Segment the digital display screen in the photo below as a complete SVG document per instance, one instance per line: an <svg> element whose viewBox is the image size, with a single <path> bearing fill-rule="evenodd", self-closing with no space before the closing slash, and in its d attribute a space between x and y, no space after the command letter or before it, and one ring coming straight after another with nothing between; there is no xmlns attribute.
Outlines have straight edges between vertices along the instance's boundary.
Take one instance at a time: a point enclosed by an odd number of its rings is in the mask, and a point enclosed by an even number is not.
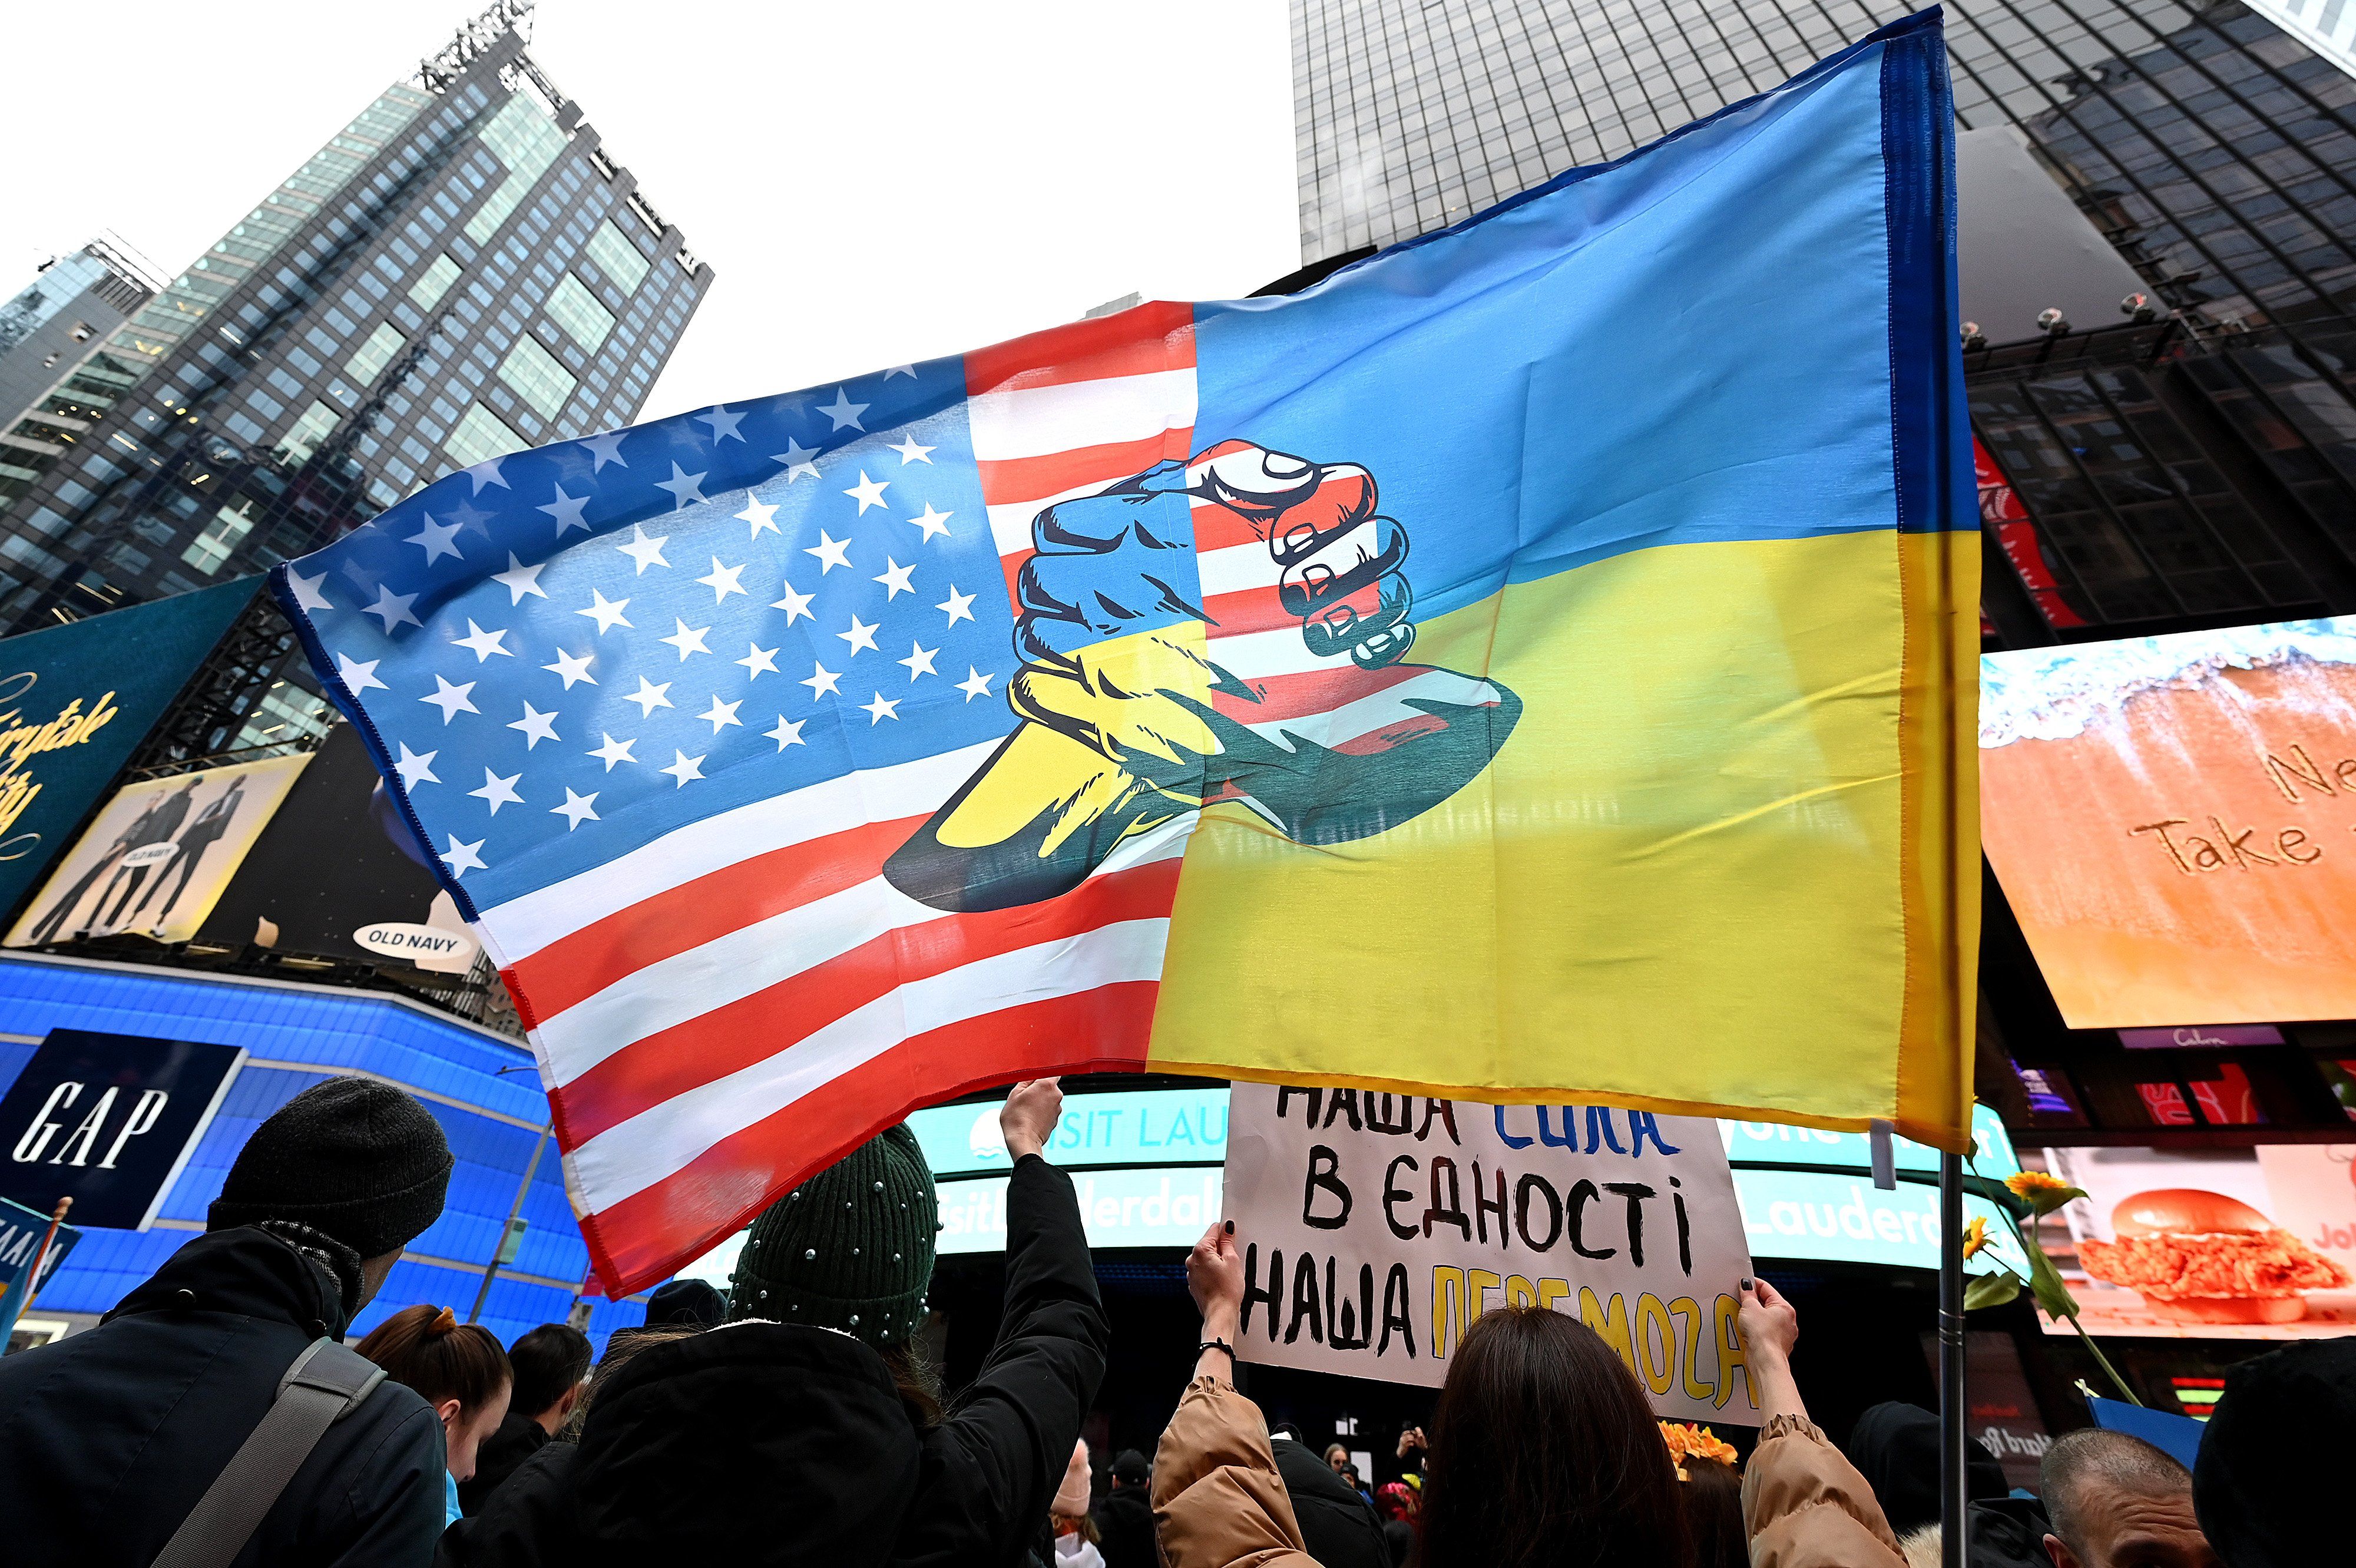
<svg viewBox="0 0 2356 1568"><path fill-rule="evenodd" d="M1983 658L1979 747L1983 846L2065 1019L2072 1028L2143 1028L2356 1016L2356 616L1991 654Z"/></svg>
<svg viewBox="0 0 2356 1568"><path fill-rule="evenodd" d="M1116 1092L1066 1096L1063 1118L1044 1154L1052 1163L1069 1168L1093 1165L1225 1161L1228 1090L1222 1085L1209 1088ZM906 1119L936 1177L1005 1171L1009 1165L998 1120L1002 1100L937 1107L915 1112Z"/></svg>
<svg viewBox="0 0 2356 1568"><path fill-rule="evenodd" d="M1870 1182L1870 1144L1867 1135L1771 1123L1719 1121L1753 1256L1936 1268L1937 1189L1922 1178L1936 1171L1937 1151L1900 1137L1892 1141L1898 1189L1880 1192ZM1091 1248L1190 1247L1222 1209L1222 1169L1226 1144L1228 1089L1215 1087L1070 1095L1046 1157L1072 1171ZM1006 1155L998 1124L1000 1100L930 1108L907 1118L935 1175L942 1223L937 1250L944 1256L1003 1250ZM2019 1166L1998 1114L1979 1105L1974 1113L1976 1174L1997 1181ZM1990 1256L2025 1273L2026 1266L1992 1205L1967 1197L1965 1214L1988 1219ZM740 1234L681 1273L725 1287L743 1238ZM1537 1125L1533 1110L1515 1108L1515 1127L1526 1136Z"/></svg>
<svg viewBox="0 0 2356 1568"><path fill-rule="evenodd" d="M2273 1339L2343 1337L2356 1331L2356 1145L2301 1144L2184 1153L2146 1147L2050 1149L2045 1153L2051 1169L2089 1194L2045 1222L2043 1241L2082 1306L2082 1322L2090 1334L2155 1337ZM2066 1322L2047 1331L2073 1333Z"/></svg>

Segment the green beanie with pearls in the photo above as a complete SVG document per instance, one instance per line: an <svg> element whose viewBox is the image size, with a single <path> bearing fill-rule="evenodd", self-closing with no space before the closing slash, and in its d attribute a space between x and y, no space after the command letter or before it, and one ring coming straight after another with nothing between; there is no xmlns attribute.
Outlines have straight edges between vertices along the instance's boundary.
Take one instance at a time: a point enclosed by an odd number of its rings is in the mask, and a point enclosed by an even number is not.
<svg viewBox="0 0 2356 1568"><path fill-rule="evenodd" d="M756 1218L736 1263L730 1296L731 1316L806 1324L843 1331L881 1350L906 1343L922 1325L935 1262L937 1205L928 1165L914 1134L904 1125L893 1127L786 1195Z"/></svg>

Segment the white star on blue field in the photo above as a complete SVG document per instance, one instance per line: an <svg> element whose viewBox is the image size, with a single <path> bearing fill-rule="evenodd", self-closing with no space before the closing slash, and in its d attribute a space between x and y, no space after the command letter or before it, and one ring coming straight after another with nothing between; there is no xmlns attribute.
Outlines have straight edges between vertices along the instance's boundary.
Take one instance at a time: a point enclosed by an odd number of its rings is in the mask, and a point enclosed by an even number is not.
<svg viewBox="0 0 2356 1568"><path fill-rule="evenodd" d="M281 596L299 610L387 768L393 773L466 904L479 909L594 866L684 823L841 776L973 745L1007 733L1012 618L969 444L961 363L950 359L517 454L445 478L331 546L281 569Z"/></svg>

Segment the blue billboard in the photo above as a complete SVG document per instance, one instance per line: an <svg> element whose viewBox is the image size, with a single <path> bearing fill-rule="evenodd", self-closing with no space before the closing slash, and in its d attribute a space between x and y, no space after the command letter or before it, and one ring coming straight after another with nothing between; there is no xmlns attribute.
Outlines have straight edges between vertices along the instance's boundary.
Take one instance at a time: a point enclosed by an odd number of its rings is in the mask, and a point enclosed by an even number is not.
<svg viewBox="0 0 2356 1568"><path fill-rule="evenodd" d="M464 1318L506 1233L509 1211L523 1190L521 1247L491 1284L479 1319L506 1344L538 1324L565 1321L590 1263L553 1156L531 1161L549 1112L523 1043L394 994L43 955L0 954L0 1099L33 1065L44 1040L71 1031L242 1048L208 1124L190 1141L186 1163L166 1186L145 1230L91 1224L40 1294L37 1308L59 1315L102 1315L204 1227L208 1209L252 1130L294 1095L333 1075L361 1073L412 1093L440 1123L455 1160L443 1214L410 1247L351 1331L362 1335L399 1307L420 1303L449 1306ZM44 1122L26 1122L0 1143L0 1161L39 1144L47 1122L67 1122L41 1152L40 1170L80 1124L58 1106ZM643 1322L644 1296L617 1303L593 1297L587 1331L601 1347L607 1332ZM121 1095L94 1145L94 1165L123 1133L121 1108L138 1097ZM95 1107L86 1088L78 1104Z"/></svg>

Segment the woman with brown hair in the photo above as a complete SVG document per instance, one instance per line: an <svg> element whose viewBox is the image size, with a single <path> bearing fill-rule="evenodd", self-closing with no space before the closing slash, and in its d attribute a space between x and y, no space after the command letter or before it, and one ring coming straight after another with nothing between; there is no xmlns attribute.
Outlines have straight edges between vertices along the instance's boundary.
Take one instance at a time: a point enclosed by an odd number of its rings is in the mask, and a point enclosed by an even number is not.
<svg viewBox="0 0 2356 1568"><path fill-rule="evenodd" d="M449 1309L419 1304L394 1313L354 1347L359 1353L384 1368L390 1380L406 1385L423 1398L440 1418L445 1435L445 1525L460 1518L456 1482L473 1477L479 1444L504 1420L512 1390L512 1366L496 1337L478 1325L459 1325Z"/></svg>
<svg viewBox="0 0 2356 1568"><path fill-rule="evenodd" d="M1435 1412L1420 1521L1424 1568L1566 1568L1580 1564L1687 1568L1691 1550L1675 1469L1640 1383L1594 1332L1572 1318L1539 1308L1504 1308L1482 1315L1455 1353ZM1241 1319L1242 1260L1229 1226L1215 1226L1189 1255L1189 1286L1204 1316L1196 1374L1162 1440L1152 1477L1162 1552L1169 1568L1221 1568L1246 1561L1268 1568L1301 1568L1309 1559L1257 1409L1232 1389L1232 1349Z"/></svg>
<svg viewBox="0 0 2356 1568"><path fill-rule="evenodd" d="M1537 1307L1506 1307L1482 1314L1452 1358L1432 1426L1420 1522L1421 1568L1692 1568L1695 1549L1675 1466L1635 1375L1591 1329L1563 1315ZM1203 1316L1195 1374L1160 1443L1151 1475L1159 1545L1165 1568L1312 1568L1258 1409L1231 1386L1244 1284L1243 1260L1230 1223L1213 1226L1188 1257L1188 1284ZM1791 1305L1763 1281L1741 1281L1740 1326L1766 1425L1740 1490L1751 1568L1903 1568L1894 1539L1869 1487L1807 1420L1788 1361L1798 1326Z"/></svg>

